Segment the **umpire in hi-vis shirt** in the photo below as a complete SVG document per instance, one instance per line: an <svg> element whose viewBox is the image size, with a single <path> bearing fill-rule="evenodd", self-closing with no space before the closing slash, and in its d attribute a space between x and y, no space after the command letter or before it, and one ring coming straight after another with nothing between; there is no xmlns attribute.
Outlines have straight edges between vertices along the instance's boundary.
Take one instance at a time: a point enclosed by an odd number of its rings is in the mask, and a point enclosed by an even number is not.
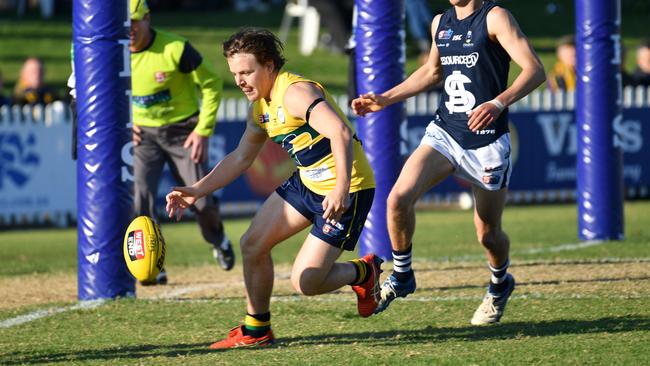
<svg viewBox="0 0 650 366"><path fill-rule="evenodd" d="M192 185L207 173L208 140L214 131L223 84L222 80L215 72L213 67L188 41L177 35L151 27L151 17L146 0L130 0L131 29L129 46L131 53L135 195L134 202L136 215L154 216L157 190L164 164L168 163L174 177L179 185ZM225 270L231 270L235 260L231 244L225 234L216 198L208 196L196 202L194 209L204 239L212 245L214 257ZM164 270L155 281L147 284L164 284L168 280Z"/></svg>

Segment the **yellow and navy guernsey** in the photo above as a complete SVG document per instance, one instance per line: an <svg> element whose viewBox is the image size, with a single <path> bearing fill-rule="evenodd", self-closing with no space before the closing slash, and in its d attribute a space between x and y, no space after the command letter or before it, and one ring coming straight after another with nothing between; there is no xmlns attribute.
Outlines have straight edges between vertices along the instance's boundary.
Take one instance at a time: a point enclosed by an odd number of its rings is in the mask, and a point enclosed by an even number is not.
<svg viewBox="0 0 650 366"><path fill-rule="evenodd" d="M348 126L354 132L352 125L334 101L328 92L318 83L286 71L281 71L276 79L270 102L263 98L253 103L253 116L255 123L265 131L271 139L289 153L290 157L294 159L299 170L301 182L311 191L320 195L325 195L334 189L336 182L335 162L331 149L330 140L320 134L303 119L289 115L284 105L284 95L289 86L298 82L310 82L322 90L328 103L333 107L338 115ZM355 133L353 141L353 158L351 174L350 193L375 187L374 176L358 138Z"/></svg>
<svg viewBox="0 0 650 366"><path fill-rule="evenodd" d="M222 80L207 61L182 37L164 31L152 29L152 43L143 50L131 54L133 120L136 125L150 127L160 127L182 121L199 113L198 123L194 131L204 137L212 135L216 122L216 115L220 100L223 86ZM201 91L202 97L200 112L197 86Z"/></svg>

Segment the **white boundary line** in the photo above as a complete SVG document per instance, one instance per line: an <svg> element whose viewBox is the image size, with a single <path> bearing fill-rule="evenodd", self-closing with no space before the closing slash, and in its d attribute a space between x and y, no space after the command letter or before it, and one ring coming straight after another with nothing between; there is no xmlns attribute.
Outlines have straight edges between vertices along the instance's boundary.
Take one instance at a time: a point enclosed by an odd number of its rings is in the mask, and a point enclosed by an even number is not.
<svg viewBox="0 0 650 366"><path fill-rule="evenodd" d="M591 247L603 245L609 242L605 241L585 241L587 242L562 244L555 246L549 247L535 248L523 250L511 250L512 255L523 255L536 254L553 253L565 251L573 251ZM413 262L445 262L468 261L486 259L484 254L456 256L434 258L433 260L429 259L413 259Z"/></svg>
<svg viewBox="0 0 650 366"><path fill-rule="evenodd" d="M30 313L5 320L0 323L0 328L8 328L26 323L57 314L72 310L87 309L93 309L105 303L107 301L102 299L103 300L93 300L80 302L74 305L67 306L63 307L42 309L34 311Z"/></svg>

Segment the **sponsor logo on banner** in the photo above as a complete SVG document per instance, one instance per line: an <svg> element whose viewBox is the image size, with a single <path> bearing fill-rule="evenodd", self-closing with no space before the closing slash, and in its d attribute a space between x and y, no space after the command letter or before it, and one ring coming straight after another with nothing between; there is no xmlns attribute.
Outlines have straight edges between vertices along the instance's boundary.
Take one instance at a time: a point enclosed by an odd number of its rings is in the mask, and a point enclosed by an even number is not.
<svg viewBox="0 0 650 366"><path fill-rule="evenodd" d="M144 239L142 230L136 230L128 233L127 246L129 256L132 261L140 260L145 257Z"/></svg>
<svg viewBox="0 0 650 366"><path fill-rule="evenodd" d="M36 136L32 133L28 134L24 140L19 133L0 133L0 189L2 189L7 181L12 183L18 187L23 187L29 181L31 173L40 165L40 157L35 153L36 141Z"/></svg>
<svg viewBox="0 0 650 366"><path fill-rule="evenodd" d="M441 30L438 34L438 38L442 40L446 40L451 39L451 38L453 34L453 30L451 29L447 29L449 30Z"/></svg>

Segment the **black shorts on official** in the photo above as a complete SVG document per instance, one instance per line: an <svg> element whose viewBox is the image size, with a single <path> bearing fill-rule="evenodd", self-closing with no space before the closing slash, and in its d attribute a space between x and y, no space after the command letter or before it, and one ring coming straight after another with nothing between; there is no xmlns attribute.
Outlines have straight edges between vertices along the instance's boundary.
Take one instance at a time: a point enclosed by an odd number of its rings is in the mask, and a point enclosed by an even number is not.
<svg viewBox="0 0 650 366"><path fill-rule="evenodd" d="M375 189L366 189L350 194L350 206L335 225L328 224L322 216L324 212L322 205L324 197L309 190L300 180L299 173L295 172L292 176L279 186L276 191L281 197L313 223L310 233L331 245L335 247L350 251L354 249L361 233L372 204Z"/></svg>

